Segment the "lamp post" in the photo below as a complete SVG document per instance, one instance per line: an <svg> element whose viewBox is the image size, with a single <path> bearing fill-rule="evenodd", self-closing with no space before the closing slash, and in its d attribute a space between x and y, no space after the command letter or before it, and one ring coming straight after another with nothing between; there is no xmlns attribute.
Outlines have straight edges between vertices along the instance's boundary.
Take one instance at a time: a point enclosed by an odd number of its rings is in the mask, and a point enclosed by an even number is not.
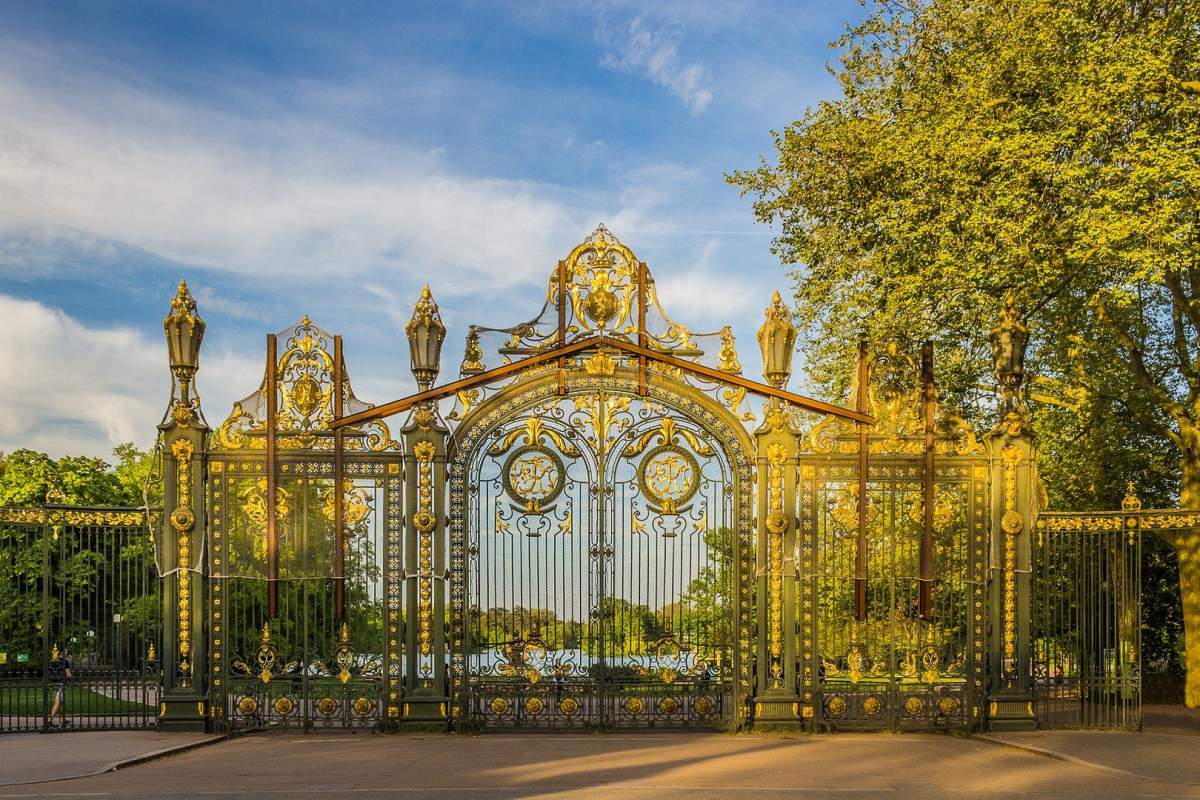
<svg viewBox="0 0 1200 800"><path fill-rule="evenodd" d="M418 404L404 427L406 491L406 515L412 524L406 526L404 564L408 565L406 594L410 617L405 629L405 689L403 700L389 691L388 718L425 723L445 721L448 713L445 650L445 542L446 428L437 417L435 401ZM431 388L440 370L440 354L446 331L436 304L426 284L405 328L410 348L412 373L421 392Z"/></svg>
<svg viewBox="0 0 1200 800"><path fill-rule="evenodd" d="M773 397L767 406L763 424L755 432L759 512L757 556L761 622L757 642L758 657L754 704L756 725L796 728L813 715L814 703L812 691L802 695L797 692L797 600L795 560L796 536L795 508L798 441L784 403ZM762 355L764 380L779 390L789 382L797 333L790 310L776 291L757 335Z"/></svg>
<svg viewBox="0 0 1200 800"><path fill-rule="evenodd" d="M161 535L155 538L159 562L170 566L170 573L163 575L163 688L158 725L163 730L202 730L206 729L208 677L203 620L207 583L202 561L204 526L205 441L208 431L193 384L206 325L197 312L196 303L185 282L181 281L163 323L174 386L172 397L162 424L163 450L164 521ZM213 629L214 636L221 633L219 626Z"/></svg>

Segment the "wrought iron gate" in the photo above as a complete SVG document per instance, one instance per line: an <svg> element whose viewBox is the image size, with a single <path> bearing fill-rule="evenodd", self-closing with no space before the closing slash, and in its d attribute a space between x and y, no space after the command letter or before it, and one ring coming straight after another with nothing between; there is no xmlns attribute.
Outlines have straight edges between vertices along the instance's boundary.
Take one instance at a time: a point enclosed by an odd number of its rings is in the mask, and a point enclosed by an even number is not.
<svg viewBox="0 0 1200 800"><path fill-rule="evenodd" d="M879 420L861 442L854 427L831 418L813 428L799 466L798 510L799 618L801 693L819 712L818 723L837 729L973 728L980 721L985 694L987 561L989 461L985 449L962 421L927 404L924 420L920 392L901 389L917 372L892 350L879 361L880 376L870 391L870 405ZM860 446L870 449L865 503L859 504ZM928 568L922 570L922 545L928 547ZM926 497L932 497L930 513L926 512ZM928 575L925 599L921 582ZM859 511L866 513L860 529Z"/></svg>
<svg viewBox="0 0 1200 800"><path fill-rule="evenodd" d="M212 715L221 729L288 727L302 729L376 727L400 696L402 473L399 446L382 423L334 434L325 427L336 411L366 408L354 396L341 361L340 340L306 320L270 338L268 373L259 390L239 403L216 432L208 457L209 641Z"/></svg>
<svg viewBox="0 0 1200 800"><path fill-rule="evenodd" d="M0 508L0 732L49 730L65 721L65 728L80 730L153 727L159 712L160 670L158 650L160 623L160 596L151 525L145 509L67 506L53 490L44 508ZM61 689L62 718L50 718Z"/></svg>
<svg viewBox="0 0 1200 800"><path fill-rule="evenodd" d="M738 645L750 594L737 588L751 557L748 525L738 526L738 488L749 477L726 454L729 443L679 408L666 390L644 399L626 379L612 378L559 397L551 383L480 421L459 443L461 457L452 469L452 506L463 492L465 556L451 567L466 588L465 647L456 657L457 680L465 680L466 713L473 722L487 726L593 727L710 726L729 721L738 693L738 668L747 655Z"/></svg>
<svg viewBox="0 0 1200 800"><path fill-rule="evenodd" d="M1188 527L1192 516L1160 511L1142 511L1131 487L1124 511L1105 513L1044 513L1038 516L1034 566L1031 653L1035 707L1040 728L1115 728L1136 730L1141 728L1141 537L1144 532Z"/></svg>

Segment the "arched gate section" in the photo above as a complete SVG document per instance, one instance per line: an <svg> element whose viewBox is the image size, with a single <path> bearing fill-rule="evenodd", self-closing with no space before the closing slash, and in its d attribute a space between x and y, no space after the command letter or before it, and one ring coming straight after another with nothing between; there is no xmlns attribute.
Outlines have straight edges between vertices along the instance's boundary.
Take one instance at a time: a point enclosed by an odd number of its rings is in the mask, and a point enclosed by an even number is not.
<svg viewBox="0 0 1200 800"><path fill-rule="evenodd" d="M460 645L451 652L450 692L460 718L485 727L675 727L727 725L743 718L751 690L753 546L750 461L745 434L715 403L680 382L655 374L640 395L637 376L615 368L612 374L572 378L562 395L554 374L503 391L462 422L450 468L450 640Z"/></svg>

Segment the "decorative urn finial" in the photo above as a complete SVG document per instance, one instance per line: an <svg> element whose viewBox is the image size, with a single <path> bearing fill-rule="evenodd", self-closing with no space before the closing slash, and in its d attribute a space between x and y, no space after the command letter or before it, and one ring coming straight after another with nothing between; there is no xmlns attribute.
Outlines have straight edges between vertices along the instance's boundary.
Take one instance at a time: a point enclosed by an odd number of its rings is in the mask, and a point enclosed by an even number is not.
<svg viewBox="0 0 1200 800"><path fill-rule="evenodd" d="M773 294L772 304L765 310L765 319L757 334L762 354L764 378L771 386L782 389L787 383L792 370L792 360L797 334L790 309L784 304L778 291Z"/></svg>
<svg viewBox="0 0 1200 800"><path fill-rule="evenodd" d="M1010 289L1006 294L1004 302L999 314L999 319L989 336L992 351L994 375L1001 393L1000 418L1021 409L1021 389L1024 378L1024 358L1029 336L1027 326L1021 319L1014 292Z"/></svg>
<svg viewBox="0 0 1200 800"><path fill-rule="evenodd" d="M446 330L441 320L438 307L432 296L428 285L424 285L420 298L414 307L412 317L405 329L409 341L411 357L411 369L421 392L431 387L440 370L440 353Z"/></svg>
<svg viewBox="0 0 1200 800"><path fill-rule="evenodd" d="M164 331L167 339L170 367L179 385L178 404L188 408L192 407L191 382L199 366L199 354L206 326L204 320L196 313L197 305L185 281L181 280L169 311L163 322Z"/></svg>

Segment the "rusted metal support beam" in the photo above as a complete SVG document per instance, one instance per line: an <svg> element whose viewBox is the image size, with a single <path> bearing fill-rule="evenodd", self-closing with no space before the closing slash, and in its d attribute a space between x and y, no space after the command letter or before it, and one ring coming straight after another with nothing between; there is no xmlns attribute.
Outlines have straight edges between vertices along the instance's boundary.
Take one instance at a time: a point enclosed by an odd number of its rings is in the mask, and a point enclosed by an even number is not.
<svg viewBox="0 0 1200 800"><path fill-rule="evenodd" d="M867 581L868 575L867 552L868 468L868 433L866 423L859 421L857 427L858 436L857 517L857 532L855 556L855 619L864 622L867 618ZM856 406L856 410L865 415L867 408L867 384L869 379L868 362L868 346L865 340L859 342L858 348Z"/></svg>
<svg viewBox="0 0 1200 800"><path fill-rule="evenodd" d="M934 417L935 391L933 375L933 342L927 341L923 344L921 368L923 392L924 445L923 496L924 515L920 547L919 616L928 622L933 616L932 590L934 545L933 541L935 480L934 469Z"/></svg>
<svg viewBox="0 0 1200 800"><path fill-rule="evenodd" d="M266 399L266 503L267 507L266 520L268 597L268 619L274 619L278 612L278 570L279 566L276 511L277 485L276 445L278 376L277 371L277 340L275 334L268 334L267 341Z"/></svg>
<svg viewBox="0 0 1200 800"><path fill-rule="evenodd" d="M648 269L645 262L638 262L638 345L643 348L647 348L648 342L646 319L647 286L646 281ZM646 374L647 360L645 355L638 355L638 391L640 396L645 396L647 391L647 378Z"/></svg>
<svg viewBox="0 0 1200 800"><path fill-rule="evenodd" d="M622 351L673 367L716 381L746 389L749 393L768 398L778 398L805 410L870 424L874 423L874 418L863 411L852 410L760 383L710 367L614 338L593 336L457 381L331 421L328 425L330 429L359 424L400 413L421 403L439 400L465 390L501 379L528 368L596 347L602 346Z"/></svg>
<svg viewBox="0 0 1200 800"><path fill-rule="evenodd" d="M559 260L557 271L557 341L556 348L560 349L566 344L566 284L567 274L565 261ZM560 356L558 360L558 393L561 397L567 393L566 381L565 356Z"/></svg>

